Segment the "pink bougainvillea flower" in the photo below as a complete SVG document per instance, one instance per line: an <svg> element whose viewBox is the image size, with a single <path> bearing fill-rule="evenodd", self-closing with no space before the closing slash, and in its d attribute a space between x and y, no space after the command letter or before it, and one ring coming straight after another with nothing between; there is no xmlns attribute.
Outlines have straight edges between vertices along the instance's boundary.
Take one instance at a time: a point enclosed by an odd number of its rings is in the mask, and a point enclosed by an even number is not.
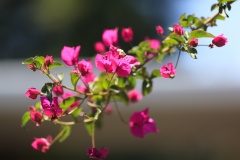
<svg viewBox="0 0 240 160"><path fill-rule="evenodd" d="M119 62L116 72L118 76L122 77L126 77L130 75L131 71L132 67L131 69L131 66L128 61L127 61L123 59L122 58Z"/></svg>
<svg viewBox="0 0 240 160"><path fill-rule="evenodd" d="M147 108L142 111L136 112L133 113L130 118L130 122L129 124L130 126L130 130L133 135L139 138L143 138L145 134L152 132L158 133L158 129L157 129L153 119L148 116L148 108Z"/></svg>
<svg viewBox="0 0 240 160"><path fill-rule="evenodd" d="M121 35L121 36L124 41L124 42L128 43L132 41L133 37L133 31L131 27L127 27L129 28L122 28Z"/></svg>
<svg viewBox="0 0 240 160"><path fill-rule="evenodd" d="M183 35L184 34L184 30L182 26L177 24L174 24L173 30L176 35Z"/></svg>
<svg viewBox="0 0 240 160"><path fill-rule="evenodd" d="M141 92L138 91L134 89L132 90L130 90L127 95L128 95L128 97L129 101L134 103L135 102L141 101L142 100L142 96Z"/></svg>
<svg viewBox="0 0 240 160"><path fill-rule="evenodd" d="M116 29L108 29L104 30L103 34L102 35L102 40L104 44L108 47L111 45L116 45L118 42L118 28L114 28Z"/></svg>
<svg viewBox="0 0 240 160"><path fill-rule="evenodd" d="M189 45L193 47L197 47L198 45L198 39L192 38L189 43Z"/></svg>
<svg viewBox="0 0 240 160"><path fill-rule="evenodd" d="M83 85L79 85L78 87L77 85L77 90L83 93L87 93L88 92L88 88L87 87Z"/></svg>
<svg viewBox="0 0 240 160"><path fill-rule="evenodd" d="M83 82L83 83L87 85L89 83L94 81L96 77L96 76L93 72L91 73L90 73L82 77L81 78Z"/></svg>
<svg viewBox="0 0 240 160"><path fill-rule="evenodd" d="M105 52L105 47L103 43L101 42L97 42L94 44L94 48L97 53L101 53Z"/></svg>
<svg viewBox="0 0 240 160"><path fill-rule="evenodd" d="M91 61L87 61L83 59L83 61L82 59L79 63L78 61L78 68L82 76L86 76L87 74L91 73L93 68L92 63Z"/></svg>
<svg viewBox="0 0 240 160"><path fill-rule="evenodd" d="M61 57L64 63L69 66L77 65L78 61L79 52L81 48L80 44L79 46L75 47L77 48L73 47L64 46L61 52Z"/></svg>
<svg viewBox="0 0 240 160"><path fill-rule="evenodd" d="M135 66L140 65L140 62L133 56L127 55L122 58L127 61L130 65L131 67Z"/></svg>
<svg viewBox="0 0 240 160"><path fill-rule="evenodd" d="M31 143L33 144L31 144L33 148L40 151L44 153L49 149L52 141L52 137L50 136L46 137L48 138L35 138L35 140Z"/></svg>
<svg viewBox="0 0 240 160"><path fill-rule="evenodd" d="M164 65L160 68L160 72L163 77L166 78L174 78L175 74L176 74L176 70L171 62L169 62L167 66L165 65Z"/></svg>
<svg viewBox="0 0 240 160"><path fill-rule="evenodd" d="M227 38L224 37L222 33L221 35L214 37L213 41L212 39L212 44L213 44L218 47L220 47L224 46L227 42Z"/></svg>
<svg viewBox="0 0 240 160"><path fill-rule="evenodd" d="M34 99L38 98L36 97L41 94L40 91L39 91L35 88L31 87L33 88L29 88L26 92L25 95L29 98Z"/></svg>
<svg viewBox="0 0 240 160"><path fill-rule="evenodd" d="M156 32L160 35L162 35L164 32L163 28L159 25L157 26L156 27Z"/></svg>
<svg viewBox="0 0 240 160"><path fill-rule="evenodd" d="M30 113L30 118L35 124L36 122L36 126L40 126L41 123L43 119L42 113L41 113L36 110L37 109L32 106L29 107Z"/></svg>
<svg viewBox="0 0 240 160"><path fill-rule="evenodd" d="M57 119L63 112L62 108L59 107L58 102L58 97L54 97L52 98L52 102L49 101L47 97L42 96L41 98L40 96L40 99L42 107L43 110L45 115L47 116L51 116L52 118L52 120Z"/></svg>
<svg viewBox="0 0 240 160"><path fill-rule="evenodd" d="M53 89L54 94L57 96L61 96L63 93L63 87L61 86L55 86Z"/></svg>
<svg viewBox="0 0 240 160"><path fill-rule="evenodd" d="M114 58L111 53L110 51L109 51L104 54L106 55L97 54L95 60L95 61L96 66L100 71L110 73L114 73L116 70L118 63L118 59Z"/></svg>
<svg viewBox="0 0 240 160"><path fill-rule="evenodd" d="M105 113L110 115L113 111L113 107L109 105L108 105L104 111Z"/></svg>
<svg viewBox="0 0 240 160"><path fill-rule="evenodd" d="M109 148L101 147L103 148L99 150L95 148L87 148L87 154L89 157L90 158L95 158L99 160L101 160L105 159L107 155L109 152Z"/></svg>

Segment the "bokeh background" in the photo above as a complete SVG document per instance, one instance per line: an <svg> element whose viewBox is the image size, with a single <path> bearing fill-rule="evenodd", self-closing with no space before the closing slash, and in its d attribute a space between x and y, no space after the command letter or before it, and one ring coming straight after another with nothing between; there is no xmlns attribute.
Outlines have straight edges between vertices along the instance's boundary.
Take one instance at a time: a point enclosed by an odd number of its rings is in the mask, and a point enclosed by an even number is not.
<svg viewBox="0 0 240 160"><path fill-rule="evenodd" d="M198 1L182 0L177 1L173 0L164 1L160 0L120 0L101 0L97 1L89 0L41 0L37 1L23 0L0 0L0 72L1 76L0 85L0 105L1 109L0 116L1 136L0 151L1 159L27 160L80 159L88 159L85 152L86 147L90 147L90 139L82 124L75 126L72 134L63 144L55 143L47 153L43 154L32 149L30 145L34 137L45 137L49 134L56 135L60 128L49 123L45 123L40 127L35 127L33 123L28 124L26 129L21 128L20 123L22 114L32 105L37 102L26 98L24 94L29 87L35 87L39 89L48 79L39 73L28 70L21 62L26 58L37 55L52 55L58 59L63 45L71 46L82 45L80 57L89 57L95 54L93 47L94 42L101 40L102 31L106 28L119 28L132 26L134 33L134 45L146 37L153 38L158 38L155 29L155 25L162 25L167 35L167 28L178 22L178 18L184 13L189 14L194 13L198 16L210 16L216 12L210 12L210 5L217 2L213 0ZM160 160L240 160L240 154L240 69L239 38L240 32L238 28L240 4L237 0L232 6L232 10L228 13L230 18L218 22L219 27L214 27L209 30L215 35L224 34L228 39L227 45L221 48L198 47L198 59L193 61L188 54L182 54L177 71L177 75L174 80L164 79L158 79L154 81L154 90L150 95L144 98L142 102L129 106L119 106L123 116L127 121L132 112L144 109L146 107L150 107L150 116L154 118L161 133L148 135L143 139L139 139L132 136L129 131L129 127L121 122L115 110L111 116L105 116L103 128L98 130L96 137L97 147L105 146L110 148L110 153L107 159L119 160L121 159ZM150 69L158 68L170 60L176 62L176 54L166 59L160 64L150 63ZM57 69L54 71L67 73L72 69L64 66L64 70ZM204 44L210 44L212 39L201 39L199 43ZM125 50L129 47L120 40L120 44ZM70 84L67 74L64 83Z"/></svg>

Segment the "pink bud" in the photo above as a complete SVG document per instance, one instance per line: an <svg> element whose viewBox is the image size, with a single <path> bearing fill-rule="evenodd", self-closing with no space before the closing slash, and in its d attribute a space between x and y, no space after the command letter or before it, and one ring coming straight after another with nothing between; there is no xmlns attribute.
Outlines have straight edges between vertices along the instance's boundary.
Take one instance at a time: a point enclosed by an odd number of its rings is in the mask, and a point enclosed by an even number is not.
<svg viewBox="0 0 240 160"><path fill-rule="evenodd" d="M127 27L129 28L122 28L121 35L124 41L127 43L131 42L133 38L133 31L131 27Z"/></svg>
<svg viewBox="0 0 240 160"><path fill-rule="evenodd" d="M41 123L43 118L42 113L41 113L36 110L37 109L32 106L29 107L30 113L30 118L35 124L36 122L36 126L40 126Z"/></svg>
<svg viewBox="0 0 240 160"><path fill-rule="evenodd" d="M48 67L53 63L53 59L52 56L49 56L47 55L44 60L44 67Z"/></svg>
<svg viewBox="0 0 240 160"><path fill-rule="evenodd" d="M189 43L189 45L193 47L197 47L198 45L198 39L192 38Z"/></svg>
<svg viewBox="0 0 240 160"><path fill-rule="evenodd" d="M174 28L173 29L175 34L178 35L183 35L184 33L183 27L181 25L175 24L174 23Z"/></svg>
<svg viewBox="0 0 240 160"><path fill-rule="evenodd" d="M129 101L134 103L135 102L141 101L142 100L142 96L141 92L138 91L134 89L130 91L129 91L127 95L128 95L128 97Z"/></svg>
<svg viewBox="0 0 240 160"><path fill-rule="evenodd" d="M33 148L40 151L44 153L48 150L50 146L52 141L52 137L50 136L46 137L48 138L35 138L35 140L31 143L33 144L31 144Z"/></svg>
<svg viewBox="0 0 240 160"><path fill-rule="evenodd" d="M25 95L29 98L34 99L38 98L37 97L40 93L37 89L32 87L33 88L30 88L26 91Z"/></svg>
<svg viewBox="0 0 240 160"><path fill-rule="evenodd" d="M160 35L162 35L164 32L163 28L159 25L157 26L156 27L156 32Z"/></svg>
<svg viewBox="0 0 240 160"><path fill-rule="evenodd" d="M103 43L101 42L97 42L94 44L94 48L97 53L101 53L105 52L105 47Z"/></svg>
<svg viewBox="0 0 240 160"><path fill-rule="evenodd" d="M103 34L102 35L102 40L104 44L108 47L111 45L116 45L118 42L118 28L114 28L116 29L108 29L104 30Z"/></svg>
<svg viewBox="0 0 240 160"><path fill-rule="evenodd" d="M58 96L61 96L63 93L63 87L61 86L56 86L53 88L53 92Z"/></svg>
<svg viewBox="0 0 240 160"><path fill-rule="evenodd" d="M227 42L227 38L224 37L222 33L221 35L214 37L214 40L213 38L212 43L218 47L220 47L224 46Z"/></svg>

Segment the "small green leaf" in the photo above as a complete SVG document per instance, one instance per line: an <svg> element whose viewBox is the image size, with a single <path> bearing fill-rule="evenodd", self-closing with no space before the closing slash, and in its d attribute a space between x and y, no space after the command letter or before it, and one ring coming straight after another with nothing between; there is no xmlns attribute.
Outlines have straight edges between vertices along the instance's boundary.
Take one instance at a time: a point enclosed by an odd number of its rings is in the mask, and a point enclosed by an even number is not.
<svg viewBox="0 0 240 160"><path fill-rule="evenodd" d="M82 110L82 108L79 108L75 109L72 113L73 118L76 118L74 119L78 118L79 115Z"/></svg>
<svg viewBox="0 0 240 160"><path fill-rule="evenodd" d="M194 48L188 47L188 51L190 55L193 59L197 59L197 55L196 57L197 53L197 50Z"/></svg>
<svg viewBox="0 0 240 160"><path fill-rule="evenodd" d="M46 94L47 97L50 102L52 102L52 93L53 83L49 82L48 83L44 83L46 84L42 87L41 92Z"/></svg>
<svg viewBox="0 0 240 160"><path fill-rule="evenodd" d="M149 94L152 90L152 81L149 79L145 79L142 84L142 94L145 96Z"/></svg>
<svg viewBox="0 0 240 160"><path fill-rule="evenodd" d="M178 45L179 44L177 40L169 38L166 38L162 43L168 44L171 45Z"/></svg>
<svg viewBox="0 0 240 160"><path fill-rule="evenodd" d="M216 18L217 19L221 20L225 20L225 17L219 14L218 14Z"/></svg>
<svg viewBox="0 0 240 160"><path fill-rule="evenodd" d="M160 70L158 69L154 69L152 72L150 79L151 78L152 79L157 77L161 77Z"/></svg>
<svg viewBox="0 0 240 160"><path fill-rule="evenodd" d="M128 97L127 93L123 90L122 90L115 96L117 96L117 100L118 99L121 101L126 105L128 105L129 100Z"/></svg>
<svg viewBox="0 0 240 160"><path fill-rule="evenodd" d="M60 63L56 61L54 61L49 67L49 69L52 69L57 67L61 67L64 66Z"/></svg>
<svg viewBox="0 0 240 160"><path fill-rule="evenodd" d="M28 111L24 113L22 117L21 126L24 127L30 119L30 112Z"/></svg>
<svg viewBox="0 0 240 160"><path fill-rule="evenodd" d="M85 127L90 137L91 136L93 135L94 122L92 121L88 122L85 122Z"/></svg>
<svg viewBox="0 0 240 160"><path fill-rule="evenodd" d="M195 30L191 32L190 31L190 35L189 39L191 40L193 38L214 38L214 34L213 36L212 34L202 30Z"/></svg>
<svg viewBox="0 0 240 160"><path fill-rule="evenodd" d="M22 64L32 64L30 63L34 62L34 58L32 57L30 58L29 58L22 62Z"/></svg>
<svg viewBox="0 0 240 160"><path fill-rule="evenodd" d="M41 102L37 102L35 105L35 107L38 111L41 107Z"/></svg>
<svg viewBox="0 0 240 160"><path fill-rule="evenodd" d="M75 102L81 99L81 98L76 96L72 96L70 97L69 97L65 99L61 102L59 104L60 107L65 111Z"/></svg>
<svg viewBox="0 0 240 160"><path fill-rule="evenodd" d="M61 143L68 138L71 132L71 126L66 126L68 125L64 126L61 132L62 132L62 134L60 138L59 139L60 144Z"/></svg>
<svg viewBox="0 0 240 160"><path fill-rule="evenodd" d="M182 36L178 35L174 34L176 33L171 33L169 36L169 38L177 40L179 42L184 42L184 40Z"/></svg>
<svg viewBox="0 0 240 160"><path fill-rule="evenodd" d="M80 78L78 75L71 72L70 74L71 80L71 82L74 87L75 90L76 88L77 83Z"/></svg>
<svg viewBox="0 0 240 160"><path fill-rule="evenodd" d="M213 4L211 7L211 11L215 10L218 6L218 4Z"/></svg>
<svg viewBox="0 0 240 160"><path fill-rule="evenodd" d="M42 68L44 64L44 57L42 56L38 56L34 57L34 62L38 68Z"/></svg>

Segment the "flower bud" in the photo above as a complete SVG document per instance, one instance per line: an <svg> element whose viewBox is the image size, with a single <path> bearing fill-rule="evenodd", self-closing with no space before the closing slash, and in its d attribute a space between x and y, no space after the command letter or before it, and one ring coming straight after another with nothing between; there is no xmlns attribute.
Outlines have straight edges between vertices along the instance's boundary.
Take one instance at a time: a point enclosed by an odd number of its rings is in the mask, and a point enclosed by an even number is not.
<svg viewBox="0 0 240 160"><path fill-rule="evenodd" d="M160 35L162 35L164 32L163 28L159 25L157 26L156 27L156 32Z"/></svg>
<svg viewBox="0 0 240 160"><path fill-rule="evenodd" d="M121 33L122 39L123 37L124 42L128 43L132 41L133 37L133 32L132 28L128 27L129 28L123 28Z"/></svg>
<svg viewBox="0 0 240 160"><path fill-rule="evenodd" d="M52 56L49 56L47 55L44 60L44 65L45 67L49 67L53 62L53 60Z"/></svg>
<svg viewBox="0 0 240 160"><path fill-rule="evenodd" d="M142 100L142 96L141 92L138 91L134 89L130 91L129 91L127 95L128 95L128 97L129 101L134 103L135 102L141 101Z"/></svg>
<svg viewBox="0 0 240 160"><path fill-rule="evenodd" d="M192 38L189 43L189 45L193 47L197 47L198 45L198 39Z"/></svg>
<svg viewBox="0 0 240 160"><path fill-rule="evenodd" d="M174 23L174 28L173 29L175 34L178 35L183 35L184 33L183 27L181 25L175 24Z"/></svg>
<svg viewBox="0 0 240 160"><path fill-rule="evenodd" d="M33 88L30 88L26 91L25 95L29 98L34 99L38 98L37 97L40 93L37 89L32 87Z"/></svg>
<svg viewBox="0 0 240 160"><path fill-rule="evenodd" d="M224 37L222 33L221 35L214 37L213 41L212 39L212 44L216 45L217 47L221 47L225 45L227 42L227 38Z"/></svg>
<svg viewBox="0 0 240 160"><path fill-rule="evenodd" d="M97 53L101 53L105 52L105 47L103 43L101 42L97 42L94 44L94 48Z"/></svg>
<svg viewBox="0 0 240 160"><path fill-rule="evenodd" d="M56 86L53 88L53 92L58 96L61 96L63 93L63 87L61 86Z"/></svg>
<svg viewBox="0 0 240 160"><path fill-rule="evenodd" d="M41 123L43 119L42 113L39 112L32 106L29 107L30 113L30 118L35 124L36 122L36 126L40 126Z"/></svg>
<svg viewBox="0 0 240 160"><path fill-rule="evenodd" d="M35 63L34 62L30 64L28 64L28 68L32 70L32 71L36 71L37 69L37 67Z"/></svg>

